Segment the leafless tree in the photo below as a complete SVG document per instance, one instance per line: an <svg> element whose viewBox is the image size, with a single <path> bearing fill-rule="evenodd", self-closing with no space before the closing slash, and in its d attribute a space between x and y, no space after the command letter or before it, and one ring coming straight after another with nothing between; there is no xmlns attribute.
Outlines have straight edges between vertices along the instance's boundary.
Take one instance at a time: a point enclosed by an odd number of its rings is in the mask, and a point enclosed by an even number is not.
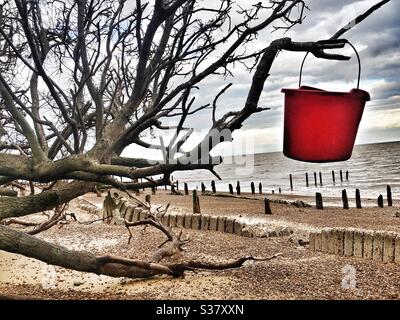
<svg viewBox="0 0 400 320"><path fill-rule="evenodd" d="M127 0L0 0L0 183L4 185L19 180L41 183L50 183L64 178L69 184L28 196L0 198L0 219L23 216L53 208L104 185L124 190L170 184L170 173L181 170L207 169L213 172L220 159L211 157L208 152L222 141L213 139L216 132L237 130L250 115L266 110L257 104L277 53L282 50L310 52L318 58L343 60L349 57L330 53L324 50L342 48L346 42L341 36L389 0L381 1L328 39L312 42L296 42L288 38L275 39L261 50L254 50L251 45L261 30L290 29L301 23L308 8L305 0L260 1L244 9L231 0L212 1L174 0L136 1L134 9L129 9ZM234 266L229 264L215 265L194 262L174 265L151 263L116 257L99 257L86 253L73 252L4 226L0 226L0 249L18 253L68 268L117 276L124 275L132 277L150 276L159 273L176 275L193 268L221 268ZM230 111L217 119L217 101L230 85L225 86L210 104L198 106L194 96L195 91L212 75L234 75L234 64L242 63L254 73L244 106L236 111ZM184 125L188 118L208 108L212 118L210 130L199 144L188 151L183 148L192 131ZM123 150L132 144L164 150L164 160L155 163L146 159L120 157ZM156 132L162 137L163 132L174 132L174 138L165 146L162 138L159 145L151 145L142 137ZM120 182L113 177L127 177L132 182ZM235 266L244 262L245 258L235 262Z"/></svg>

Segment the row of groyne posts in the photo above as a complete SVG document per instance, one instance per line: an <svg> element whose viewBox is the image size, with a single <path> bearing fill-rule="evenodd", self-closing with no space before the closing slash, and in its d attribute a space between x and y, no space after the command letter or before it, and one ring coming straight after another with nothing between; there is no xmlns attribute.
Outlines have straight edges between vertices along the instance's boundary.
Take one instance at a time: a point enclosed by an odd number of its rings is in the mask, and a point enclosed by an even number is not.
<svg viewBox="0 0 400 320"><path fill-rule="evenodd" d="M323 203L323 198L321 192L316 192L315 198L316 204L316 208L321 210L324 208ZM342 195L343 209L349 209L349 203L348 199L347 190L343 188ZM393 202L391 186L387 185L386 189L387 197L387 202L388 206L392 206ZM360 191L359 189L355 189L356 208L361 209L362 207ZM378 207L383 208L384 206L384 199L382 194L380 194L377 199ZM293 175L289 173L290 187L291 192L294 190L293 185ZM306 171L305 175L305 179L306 187L310 186L308 173ZM314 184L316 188L318 185L317 174L318 173L314 172ZM322 186L323 184L322 178L322 174L320 171L318 175L319 177L319 185ZM340 181L343 182L344 180L344 175L342 170L339 171ZM334 185L336 180L335 172L336 171L332 170L332 179ZM346 181L349 181L349 171L345 171L345 177Z"/></svg>
<svg viewBox="0 0 400 320"><path fill-rule="evenodd" d="M197 194L197 189L192 191L193 197L193 213L201 213L200 204ZM324 208L322 195L320 192L316 192L315 198L316 208L321 210ZM313 172L313 174L315 187L323 185L322 173ZM349 201L346 189L342 189L342 195L343 209L349 209ZM390 185L387 185L386 189L387 199L387 206L393 206L392 191ZM360 190L356 188L355 193L356 208L361 209L362 205ZM272 214L270 206L270 200L265 196L264 201L265 214ZM349 182L349 170L344 173L341 169L339 172L340 183L344 181L344 179ZM179 193L179 181L177 180L171 184L171 193ZM384 199L382 195L378 195L377 202L378 206L382 208L384 207ZM240 181L237 181L235 190L237 195L241 195L241 186ZM289 173L290 191L294 191L293 182L293 175ZM211 190L213 194L217 193L215 181L211 180ZM251 194L256 194L256 186L254 182L250 183ZM310 186L309 174L305 172L305 180L306 188ZM203 181L201 184L201 193L205 195L207 191L206 186ZM189 190L188 185L185 181L184 186L184 194L189 196ZM234 195L234 187L230 182L228 185L230 195ZM263 195L263 187L261 181L258 185L258 193ZM334 170L332 170L332 180L334 185L336 182L336 175ZM156 187L152 187L152 194L156 193ZM278 188L279 193L282 193L282 187ZM150 198L149 194L146 200L150 202ZM272 190L272 194L274 194L276 190ZM168 189L166 185L164 189ZM173 182L173 177L170 178Z"/></svg>

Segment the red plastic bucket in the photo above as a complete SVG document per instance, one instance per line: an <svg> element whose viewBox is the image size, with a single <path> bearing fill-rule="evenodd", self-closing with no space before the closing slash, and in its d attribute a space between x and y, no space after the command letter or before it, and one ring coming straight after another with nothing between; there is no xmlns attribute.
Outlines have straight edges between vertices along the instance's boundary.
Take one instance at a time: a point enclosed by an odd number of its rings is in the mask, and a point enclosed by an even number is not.
<svg viewBox="0 0 400 320"><path fill-rule="evenodd" d="M366 101L370 100L370 96L368 92L358 89L359 85L361 66L359 60L359 75L357 89L353 89L349 92L338 92L326 91L311 87L301 86L301 72L300 76L299 89L281 89L285 94L284 127L284 144L283 151L284 155L290 158L302 161L311 162L326 162L343 161L349 159L351 156L354 144ZM356 51L358 61L359 57Z"/></svg>

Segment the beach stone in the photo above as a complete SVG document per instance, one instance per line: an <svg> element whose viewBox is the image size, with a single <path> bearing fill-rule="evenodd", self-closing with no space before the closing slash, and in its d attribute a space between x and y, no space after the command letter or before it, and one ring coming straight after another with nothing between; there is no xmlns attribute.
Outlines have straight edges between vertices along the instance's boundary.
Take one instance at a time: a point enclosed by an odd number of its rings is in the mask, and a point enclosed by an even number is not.
<svg viewBox="0 0 400 320"><path fill-rule="evenodd" d="M234 233L238 235L241 235L242 231L242 224L238 221L235 220L234 223Z"/></svg>
<svg viewBox="0 0 400 320"><path fill-rule="evenodd" d="M201 218L202 216L197 214L192 216L192 224L191 228L196 230L200 230L201 228Z"/></svg>
<svg viewBox="0 0 400 320"><path fill-rule="evenodd" d="M364 231L363 241L364 239L363 248L363 258L366 259L372 259L373 255L374 233L373 231L366 231L365 233Z"/></svg>
<svg viewBox="0 0 400 320"><path fill-rule="evenodd" d="M181 214L178 214L177 217L176 222L176 226L180 228L183 228L184 226L184 218L185 216Z"/></svg>
<svg viewBox="0 0 400 320"><path fill-rule="evenodd" d="M395 240L395 245L394 262L396 263L400 263L400 235L398 234L397 233Z"/></svg>
<svg viewBox="0 0 400 320"><path fill-rule="evenodd" d="M226 217L218 217L217 230L221 232L225 232L225 227Z"/></svg>
<svg viewBox="0 0 400 320"><path fill-rule="evenodd" d="M396 233L390 232L388 232L384 234L383 245L383 262L390 263L394 262L395 250L395 245Z"/></svg>
<svg viewBox="0 0 400 320"><path fill-rule="evenodd" d="M126 215L122 218L124 218L128 221L131 222L132 220L133 214L135 207L131 206L129 206L126 211L125 214Z"/></svg>
<svg viewBox="0 0 400 320"><path fill-rule="evenodd" d="M344 256L353 256L354 238L354 229L346 229L344 235Z"/></svg>
<svg viewBox="0 0 400 320"><path fill-rule="evenodd" d="M376 232L374 233L373 244L373 260L378 261L383 261L383 249L384 245L383 244L384 238L384 234L380 232Z"/></svg>
<svg viewBox="0 0 400 320"><path fill-rule="evenodd" d="M400 211L396 211L395 213L395 217L400 217Z"/></svg>
<svg viewBox="0 0 400 320"><path fill-rule="evenodd" d="M209 230L211 230L216 231L217 229L218 221L218 217L214 216L211 216L210 219L209 226Z"/></svg>
<svg viewBox="0 0 400 320"><path fill-rule="evenodd" d="M169 226L172 227L176 227L177 219L177 215L172 213L173 214L169 214Z"/></svg>
<svg viewBox="0 0 400 320"><path fill-rule="evenodd" d="M341 228L339 228L334 230L334 236L335 242L334 253L337 255L343 255L344 253L344 240L345 230Z"/></svg>
<svg viewBox="0 0 400 320"><path fill-rule="evenodd" d="M211 217L207 215L203 215L202 217L201 215L201 230L205 231L208 230L209 226L210 218Z"/></svg>
<svg viewBox="0 0 400 320"><path fill-rule="evenodd" d="M228 233L233 233L234 229L234 219L232 218L226 218L225 225L225 232Z"/></svg>
<svg viewBox="0 0 400 320"><path fill-rule="evenodd" d="M330 229L328 228L324 228L321 233L321 251L327 253L328 253L328 249L329 235Z"/></svg>
<svg viewBox="0 0 400 320"><path fill-rule="evenodd" d="M354 256L359 258L363 258L364 244L364 234L363 232L359 230L355 230L354 233L353 253Z"/></svg>
<svg viewBox="0 0 400 320"><path fill-rule="evenodd" d="M186 214L184 218L184 228L186 228L190 229L192 224L192 215L190 214Z"/></svg>

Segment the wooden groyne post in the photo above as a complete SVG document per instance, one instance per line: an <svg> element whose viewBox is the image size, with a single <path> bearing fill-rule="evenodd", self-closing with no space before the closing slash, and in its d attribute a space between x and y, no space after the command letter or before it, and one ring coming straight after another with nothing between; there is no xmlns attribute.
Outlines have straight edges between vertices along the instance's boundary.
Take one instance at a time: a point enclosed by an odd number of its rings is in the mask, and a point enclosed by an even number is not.
<svg viewBox="0 0 400 320"><path fill-rule="evenodd" d="M251 182L251 192L254 196L255 192L255 186L254 182Z"/></svg>
<svg viewBox="0 0 400 320"><path fill-rule="evenodd" d="M272 212L270 206L270 201L266 196L264 199L264 204L265 214L272 214Z"/></svg>
<svg viewBox="0 0 400 320"><path fill-rule="evenodd" d="M156 193L156 187L152 186L154 187L151 187L152 196L153 195L157 194Z"/></svg>
<svg viewBox="0 0 400 320"><path fill-rule="evenodd" d="M316 194L316 207L317 209L321 209L322 211L323 207L323 203L322 194L318 192Z"/></svg>
<svg viewBox="0 0 400 320"><path fill-rule="evenodd" d="M332 176L333 184L335 184L335 173L333 169L332 171Z"/></svg>
<svg viewBox="0 0 400 320"><path fill-rule="evenodd" d="M341 169L340 171L340 179L342 183L343 181L343 174Z"/></svg>
<svg viewBox="0 0 400 320"><path fill-rule="evenodd" d="M349 179L349 172L347 169L346 174L346 181L350 180Z"/></svg>
<svg viewBox="0 0 400 320"><path fill-rule="evenodd" d="M150 194L146 194L145 196L145 200L150 206L151 204L151 195Z"/></svg>
<svg viewBox="0 0 400 320"><path fill-rule="evenodd" d="M204 183L202 181L201 186L201 191L203 195L206 191L206 188Z"/></svg>
<svg viewBox="0 0 400 320"><path fill-rule="evenodd" d="M356 207L359 209L363 208L362 207L361 202L361 198L359 189L356 189L355 193L356 197Z"/></svg>
<svg viewBox="0 0 400 320"><path fill-rule="evenodd" d="M381 195L379 195L378 199L377 197L377 202L379 207L382 208L384 207L384 203L383 196Z"/></svg>
<svg viewBox="0 0 400 320"><path fill-rule="evenodd" d="M258 187L259 189L259 193L262 194L262 183L260 182Z"/></svg>
<svg viewBox="0 0 400 320"><path fill-rule="evenodd" d="M323 184L322 179L322 174L323 173L319 172L319 176L320 186L324 185Z"/></svg>
<svg viewBox="0 0 400 320"><path fill-rule="evenodd" d="M189 194L188 187L188 185L185 181L184 186L184 194L187 195Z"/></svg>
<svg viewBox="0 0 400 320"><path fill-rule="evenodd" d="M307 171L305 175L306 175L306 187L309 187L309 183L308 174Z"/></svg>
<svg viewBox="0 0 400 320"><path fill-rule="evenodd" d="M193 196L193 213L201 213L199 198L197 194L197 190L193 190L192 194Z"/></svg>
<svg viewBox="0 0 400 320"><path fill-rule="evenodd" d="M392 193L390 185L387 185L387 198L388 206L392 206L393 205L392 194Z"/></svg>
<svg viewBox="0 0 400 320"><path fill-rule="evenodd" d="M213 179L211 182L212 193L216 193L216 189L215 182Z"/></svg>
<svg viewBox="0 0 400 320"><path fill-rule="evenodd" d="M290 181L290 186L292 192L293 190L293 183L292 174L289 175Z"/></svg>
<svg viewBox="0 0 400 320"><path fill-rule="evenodd" d="M241 190L240 187L240 183L241 182L237 181L236 192L237 190L237 195L240 195Z"/></svg>
<svg viewBox="0 0 400 320"><path fill-rule="evenodd" d="M349 209L349 205L347 193L345 188L344 190L343 188L342 193L343 209Z"/></svg>
<svg viewBox="0 0 400 320"><path fill-rule="evenodd" d="M314 173L314 179L315 187L317 187L317 175L315 171Z"/></svg>
<svg viewBox="0 0 400 320"><path fill-rule="evenodd" d="M234 193L232 184L228 184L230 185L227 187L229 187L229 191L232 196Z"/></svg>

